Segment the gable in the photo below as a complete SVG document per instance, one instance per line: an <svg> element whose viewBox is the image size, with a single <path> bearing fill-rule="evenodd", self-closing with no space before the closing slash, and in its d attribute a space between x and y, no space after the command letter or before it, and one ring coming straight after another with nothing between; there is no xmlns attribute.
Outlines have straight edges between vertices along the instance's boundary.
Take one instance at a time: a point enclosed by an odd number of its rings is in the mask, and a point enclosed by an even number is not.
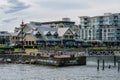
<svg viewBox="0 0 120 80"><path fill-rule="evenodd" d="M62 37L69 28L58 28L58 32L57 30L59 36Z"/></svg>
<svg viewBox="0 0 120 80"><path fill-rule="evenodd" d="M29 31L32 30L28 26L25 26L23 27L23 33L25 33ZM22 32L20 28L20 31L19 32L18 35L20 37L22 36ZM21 27L20 27L21 28Z"/></svg>
<svg viewBox="0 0 120 80"><path fill-rule="evenodd" d="M28 26L24 26L23 31L23 32L27 32L31 30Z"/></svg>
<svg viewBox="0 0 120 80"><path fill-rule="evenodd" d="M63 34L66 35L73 35L73 32L69 29Z"/></svg>
<svg viewBox="0 0 120 80"><path fill-rule="evenodd" d="M25 34L24 40L25 39L27 41L35 41L34 36L29 33L30 34Z"/></svg>

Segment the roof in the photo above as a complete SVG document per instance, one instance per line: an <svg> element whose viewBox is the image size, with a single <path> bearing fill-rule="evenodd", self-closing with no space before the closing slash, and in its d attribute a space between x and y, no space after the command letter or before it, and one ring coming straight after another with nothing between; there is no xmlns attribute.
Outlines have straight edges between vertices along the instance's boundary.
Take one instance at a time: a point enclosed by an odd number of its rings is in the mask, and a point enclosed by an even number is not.
<svg viewBox="0 0 120 80"><path fill-rule="evenodd" d="M51 31L51 34L53 35L58 32L56 31Z"/></svg>
<svg viewBox="0 0 120 80"><path fill-rule="evenodd" d="M56 32L57 32L57 28L52 28L48 25L42 25L38 27L38 31L43 35L45 35L49 32L53 32L51 33Z"/></svg>
<svg viewBox="0 0 120 80"><path fill-rule="evenodd" d="M31 33L35 38L37 40L41 40L38 38L36 38L35 34L37 34L39 32L44 40L48 40L51 41L49 40L55 41L53 40L57 41L61 40L58 38L54 38L56 37L51 36L47 37L46 34L48 34L48 32L52 33L50 34L53 35L57 33L59 37L62 37L69 28L70 27L60 28L51 28L50 25L37 25L37 26L33 24L28 24L28 27L33 28L28 32L26 33ZM34 29L35 28L37 29Z"/></svg>
<svg viewBox="0 0 120 80"><path fill-rule="evenodd" d="M43 35L44 33L44 35L48 34L49 31L44 31Z"/></svg>
<svg viewBox="0 0 120 80"><path fill-rule="evenodd" d="M88 16L79 16L79 18L91 18Z"/></svg>
<svg viewBox="0 0 120 80"><path fill-rule="evenodd" d="M17 33L10 33L11 36L17 36L19 34Z"/></svg>
<svg viewBox="0 0 120 80"><path fill-rule="evenodd" d="M36 26L36 25L32 23L29 23L25 25L29 26L28 27L34 30L39 26Z"/></svg>
<svg viewBox="0 0 120 80"><path fill-rule="evenodd" d="M10 36L11 34L9 32L5 31L0 31L0 36Z"/></svg>
<svg viewBox="0 0 120 80"><path fill-rule="evenodd" d="M33 31L33 35L37 34L38 33L37 29L36 31Z"/></svg>
<svg viewBox="0 0 120 80"><path fill-rule="evenodd" d="M49 22L41 22L41 24L49 24L56 23L54 24L63 23L68 23L75 24L75 22L69 21L51 21Z"/></svg>
<svg viewBox="0 0 120 80"><path fill-rule="evenodd" d="M58 34L60 37L64 35L65 33L69 28L70 27L65 27L67 28L58 28Z"/></svg>

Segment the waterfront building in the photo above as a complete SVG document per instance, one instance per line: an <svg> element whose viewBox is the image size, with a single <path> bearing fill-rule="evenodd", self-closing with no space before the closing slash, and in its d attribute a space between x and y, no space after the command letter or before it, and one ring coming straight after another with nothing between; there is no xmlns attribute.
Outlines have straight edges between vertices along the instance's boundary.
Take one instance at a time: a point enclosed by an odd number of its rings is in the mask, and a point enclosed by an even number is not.
<svg viewBox="0 0 120 80"><path fill-rule="evenodd" d="M73 27L75 24L75 22L71 21L70 18L61 18L63 19L59 21L55 21L43 22L39 23L42 25L49 25L51 27L56 28L54 27L58 28L69 27Z"/></svg>
<svg viewBox="0 0 120 80"><path fill-rule="evenodd" d="M10 38L11 34L9 32L5 31L0 31L0 44L7 45L9 45L10 41Z"/></svg>
<svg viewBox="0 0 120 80"><path fill-rule="evenodd" d="M103 45L109 45L113 46L114 44L114 46L119 45L120 41L120 14L118 13L113 13L115 14L110 13L106 13L102 16L93 16L95 17L83 16L79 17L80 19L80 38L86 41L92 41L90 42L98 41L103 43Z"/></svg>
<svg viewBox="0 0 120 80"><path fill-rule="evenodd" d="M31 23L26 23L24 27L22 29L24 30L20 31L22 30L20 29L14 30L18 32L19 41L21 41L22 37L22 33L23 35L23 37L24 45L29 46L36 46L34 45L41 46L52 46L56 45L61 46L73 46L78 45L78 42L80 45L81 41L79 37L77 32L73 31L73 27L66 26L64 27L51 27L51 25L49 24L43 24L36 22L29 22ZM48 23L47 21L46 23Z"/></svg>
<svg viewBox="0 0 120 80"><path fill-rule="evenodd" d="M17 31L16 33L9 33L11 34L10 39L10 46L14 46L18 44L16 43L20 43L18 42L19 38L17 35L18 35Z"/></svg>

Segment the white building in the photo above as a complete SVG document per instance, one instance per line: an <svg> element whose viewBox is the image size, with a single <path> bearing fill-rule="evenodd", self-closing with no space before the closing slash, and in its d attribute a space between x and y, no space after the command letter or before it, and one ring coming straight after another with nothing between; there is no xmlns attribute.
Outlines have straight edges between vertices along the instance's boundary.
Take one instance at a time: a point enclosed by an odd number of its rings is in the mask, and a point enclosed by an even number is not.
<svg viewBox="0 0 120 80"><path fill-rule="evenodd" d="M80 27L81 25L80 34L81 34L80 37L84 40L92 40L90 41L98 40L102 42L106 45L120 45L117 43L120 43L120 13L110 14L112 13L106 13L102 16L96 16L92 17L84 16L79 17L80 19Z"/></svg>

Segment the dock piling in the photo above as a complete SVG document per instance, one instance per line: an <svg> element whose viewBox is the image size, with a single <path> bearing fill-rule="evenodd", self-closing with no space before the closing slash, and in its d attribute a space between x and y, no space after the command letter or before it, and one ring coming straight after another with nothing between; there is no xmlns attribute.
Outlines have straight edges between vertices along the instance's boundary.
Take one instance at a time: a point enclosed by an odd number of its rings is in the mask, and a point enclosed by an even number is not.
<svg viewBox="0 0 120 80"><path fill-rule="evenodd" d="M103 59L103 63L102 70L104 70L104 65L105 61Z"/></svg>
<svg viewBox="0 0 120 80"><path fill-rule="evenodd" d="M116 56L114 56L114 67L116 67Z"/></svg>
<svg viewBox="0 0 120 80"><path fill-rule="evenodd" d="M118 73L120 69L119 70L120 66L120 62L118 62Z"/></svg>
<svg viewBox="0 0 120 80"><path fill-rule="evenodd" d="M97 61L97 71L99 71L99 58Z"/></svg>

